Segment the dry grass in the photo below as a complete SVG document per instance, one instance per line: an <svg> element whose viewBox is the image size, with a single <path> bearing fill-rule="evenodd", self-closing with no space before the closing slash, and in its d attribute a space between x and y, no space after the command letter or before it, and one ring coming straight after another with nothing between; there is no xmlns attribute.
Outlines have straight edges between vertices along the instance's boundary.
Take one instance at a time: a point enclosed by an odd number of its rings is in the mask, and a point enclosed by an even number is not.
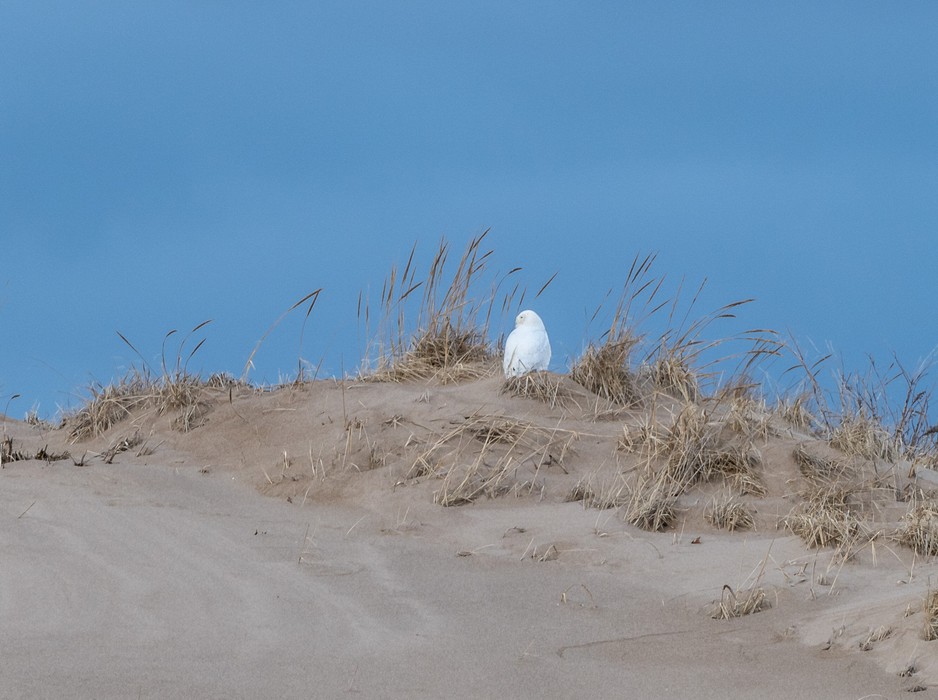
<svg viewBox="0 0 938 700"><path fill-rule="evenodd" d="M666 329L653 344L643 361L650 369L650 375L656 389L686 402L700 402L707 392L705 387L710 386L710 393L719 394L721 399L740 397L751 392L756 386L749 378L755 367L764 359L779 356L783 347L774 332L761 329L747 330L740 334L708 341L703 336L712 323L728 319L735 319L737 310L754 300L746 299L729 303L702 317L691 316L705 287L705 282L699 286L688 306L682 310L680 288L669 304L658 305L655 311L669 306ZM735 360L736 366L731 370L719 369ZM719 346L729 346L722 348L719 357L715 352Z"/></svg>
<svg viewBox="0 0 938 700"><path fill-rule="evenodd" d="M931 501L926 501L913 506L903 518L897 533L897 539L903 544L911 548L917 553L928 556L938 555L938 503Z"/></svg>
<svg viewBox="0 0 938 700"><path fill-rule="evenodd" d="M303 337L305 326L314 308L322 289L320 288L306 295L281 314L257 341L244 366L240 382L247 384L249 373L254 367L253 360L266 339L283 320L295 310L307 304L300 336L300 347L302 347ZM305 374L303 360L298 357L298 371L296 381L301 381ZM177 358L177 370L178 368L178 356ZM165 373L165 362L164 364L164 375Z"/></svg>
<svg viewBox="0 0 938 700"><path fill-rule="evenodd" d="M415 459L407 473L406 478L438 477L443 481L435 496L436 502L446 506L472 502L481 496L496 497L512 491L520 493L525 489L532 493L537 487L538 479L543 471L553 466L563 469L563 462L577 435L568 431L552 430L521 421L497 416L474 415L445 432L431 437ZM526 479L518 476L523 469Z"/></svg>
<svg viewBox="0 0 938 700"><path fill-rule="evenodd" d="M762 466L761 459L756 453L738 448L733 448L720 454L720 459L716 464L720 467L714 472L720 474L726 486L737 493L757 497L766 496L767 490L757 469Z"/></svg>
<svg viewBox="0 0 938 700"><path fill-rule="evenodd" d="M141 445L144 441L138 430L132 434L120 437L112 442L102 454L103 461L107 464L113 463L114 458L119 454L133 449Z"/></svg>
<svg viewBox="0 0 938 700"><path fill-rule="evenodd" d="M625 427L617 443L617 449L636 454L645 460L645 467L627 491L625 501L620 497L613 502L625 505L625 520L643 529L660 530L670 526L675 518L678 499L693 485L718 479L729 489L737 494L763 496L767 493L760 474L762 463L761 457L751 443L736 436L727 437L726 420L713 420L713 413L727 413L718 402L708 409L696 403L685 403L679 409L671 425L665 427L648 414L636 425ZM726 502L711 510L712 522L721 527L742 528L752 526L753 516L738 499L727 497Z"/></svg>
<svg viewBox="0 0 938 700"><path fill-rule="evenodd" d="M603 510L607 509L618 508L629 502L631 492L624 476L620 472L609 478L603 478L594 473L581 479L567 496L564 501L571 502L582 502L584 506Z"/></svg>
<svg viewBox="0 0 938 700"><path fill-rule="evenodd" d="M721 600L715 604L711 616L715 619L726 620L760 612L770 607L764 588L760 587L754 587L744 591L735 592L729 585L723 585Z"/></svg>
<svg viewBox="0 0 938 700"><path fill-rule="evenodd" d="M493 498L509 493L517 481L515 477L519 464L508 455L500 455L491 464L484 450L479 453L474 461L466 465L453 465L444 475L441 486L434 494L434 501L444 507L471 503L482 496Z"/></svg>
<svg viewBox="0 0 938 700"><path fill-rule="evenodd" d="M470 241L447 284L448 242L442 240L424 279L418 280L414 261L415 245L402 272L393 266L383 286L380 301L381 312L377 341L371 341L375 351L367 355L377 355L374 371L363 371L363 379L400 382L430 378L446 383L489 376L497 371L497 353L488 340L488 329L498 284L494 285L492 293L477 301L472 296L492 252L482 250L487 231ZM369 301L359 296L358 317L370 335L371 312ZM415 322L408 319L408 309L417 304Z"/></svg>
<svg viewBox="0 0 938 700"><path fill-rule="evenodd" d="M641 305L646 314L653 314L657 309L648 310L655 302L655 298L663 280L650 277L650 269L655 256L647 256L642 259L636 257L631 267L608 328L601 336L598 343L591 342L580 357L572 364L570 377L589 391L606 400L621 406L632 406L641 401L635 377L631 369L631 354L641 341L641 336L634 330L633 305ZM601 303L592 316L593 321L599 316L603 308Z"/></svg>
<svg viewBox="0 0 938 700"><path fill-rule="evenodd" d="M706 467L706 456L716 447L721 427L710 422L707 413L698 405L688 402L681 409L667 433L663 450L667 456L667 469L679 480L690 485L700 480Z"/></svg>
<svg viewBox="0 0 938 700"><path fill-rule="evenodd" d="M43 461L50 463L67 459L71 456L67 451L59 453L49 451L47 444L33 452L14 449L14 442L11 437L7 436L0 440L0 467L6 464L19 461L25 461L34 460Z"/></svg>
<svg viewBox="0 0 938 700"><path fill-rule="evenodd" d="M882 625L877 628L870 630L865 640L859 643L859 647L861 651L869 651L873 649L875 644L888 638L893 635L894 629L891 627Z"/></svg>
<svg viewBox="0 0 938 700"><path fill-rule="evenodd" d="M803 445L799 445L792 453L802 475L813 485L821 488L837 483L848 483L856 481L856 474L854 468L844 460L824 456L811 452Z"/></svg>
<svg viewBox="0 0 938 700"><path fill-rule="evenodd" d="M656 472L646 469L629 488L624 504L624 517L627 522L642 529L657 532L670 527L676 519L678 499L688 485L677 480L666 469Z"/></svg>
<svg viewBox="0 0 938 700"><path fill-rule="evenodd" d="M823 364L831 358L830 353L811 363L793 339L788 346L796 358L795 368L802 369L808 390L800 393L795 400L780 404L778 410L796 427L807 427L811 432L826 434L832 446L849 456L877 462L893 463L899 460L934 462L938 455L938 430L932 421L930 405L933 386L926 386L926 379L934 357L929 357L913 371L907 370L896 358L885 368L880 368L871 356L866 372L839 373L834 394L827 392L817 378ZM805 408L809 402L816 407L816 412L810 412Z"/></svg>
<svg viewBox="0 0 938 700"><path fill-rule="evenodd" d="M669 430L654 418L654 408L638 417L638 423L631 426L627 425L623 426L623 433L617 441L617 449L626 452L639 454L649 459L655 459L667 453Z"/></svg>
<svg viewBox="0 0 938 700"><path fill-rule="evenodd" d="M923 610L925 619L923 636L926 641L933 641L938 639L938 590L929 590L923 602Z"/></svg>
<svg viewBox="0 0 938 700"><path fill-rule="evenodd" d="M203 400L204 391L209 382L188 371L188 364L205 342L204 337L185 355L185 345L191 337L212 322L204 321L196 326L180 340L173 365L167 363L166 342L178 332L172 329L164 337L161 355L161 374L156 374L133 344L118 332L118 336L140 357L144 369L133 368L117 382L107 385L95 383L90 386L90 397L82 407L65 419L70 441L75 442L101 435L113 426L139 411L154 410L159 415L181 409L182 415L172 422L175 429L187 431L201 424L201 418L208 409Z"/></svg>
<svg viewBox="0 0 938 700"><path fill-rule="evenodd" d="M426 332L417 339L410 350L395 360L382 366L372 374L365 377L365 380L404 382L431 378L444 384L474 380L494 375L498 370L493 353L489 350L483 335L456 330L449 322Z"/></svg>
<svg viewBox="0 0 938 700"><path fill-rule="evenodd" d="M807 546L814 548L840 546L848 548L865 537L871 536L865 524L848 505L849 492L837 487L817 489L804 501L793 509L783 522L790 531L801 538Z"/></svg>
<svg viewBox="0 0 938 700"><path fill-rule="evenodd" d="M638 341L630 336L614 337L610 335L603 344L596 346L590 345L573 366L570 373L571 378L589 391L606 400L621 406L631 406L639 403L640 397L634 377L629 368L629 359L631 351Z"/></svg>
<svg viewBox="0 0 938 700"><path fill-rule="evenodd" d="M91 398L79 409L65 420L70 442L76 442L101 435L113 426L140 411L153 411L158 415L180 411L171 423L174 429L186 432L202 424L204 416L209 410L208 403L204 401L205 382L197 376L185 374L155 379L137 370L132 370L129 374L115 383L107 385L95 384L90 387Z"/></svg>
<svg viewBox="0 0 938 700"><path fill-rule="evenodd" d="M688 402L698 401L700 394L699 380L697 374L690 365L689 358L675 349L671 351L661 353L650 365L650 376L656 388L664 392Z"/></svg>
<svg viewBox="0 0 938 700"><path fill-rule="evenodd" d="M731 399L726 420L727 427L751 441L758 440L766 441L769 437L770 431L770 414L766 408L764 403L749 397L744 396Z"/></svg>
<svg viewBox="0 0 938 700"><path fill-rule="evenodd" d="M866 373L841 374L839 384L839 410L836 423L830 424L831 442L849 454L855 454L869 459L893 462L897 459L936 454L935 427L931 420L930 402L933 387L924 385L934 357L928 358L913 371L909 371L894 357L887 367L881 369L871 357Z"/></svg>
<svg viewBox="0 0 938 700"><path fill-rule="evenodd" d="M534 399L547 404L552 408L572 402L573 398L568 391L563 390L560 376L548 372L530 372L520 376L507 378L502 385L500 393L515 397Z"/></svg>
<svg viewBox="0 0 938 700"><path fill-rule="evenodd" d="M789 424L794 429L811 434L815 433L819 424L817 417L809 410L810 394L802 393L790 398L779 398L772 411Z"/></svg>
<svg viewBox="0 0 938 700"><path fill-rule="evenodd" d="M731 531L753 529L754 523L753 510L749 505L740 500L736 494L729 492L724 492L714 496L707 508L705 514L706 521L719 528Z"/></svg>
<svg viewBox="0 0 938 700"><path fill-rule="evenodd" d="M830 440L831 445L848 456L855 456L871 460L897 461L901 456L902 449L880 422L861 415L843 416L839 425L834 428Z"/></svg>
<svg viewBox="0 0 938 700"><path fill-rule="evenodd" d="M149 404L152 396L153 384L150 378L135 369L117 382L109 385L93 384L89 389L92 397L74 414L65 419L69 432L69 439L74 442L100 435L116 424L128 417L135 411Z"/></svg>
<svg viewBox="0 0 938 700"><path fill-rule="evenodd" d="M761 465L761 458L751 445L744 445L734 441L727 441L723 438L724 422L710 420L710 414L696 404L686 404L678 415L665 440L664 448L667 455L667 469L678 482L688 485L720 478L740 492L760 496L766 492L757 471Z"/></svg>

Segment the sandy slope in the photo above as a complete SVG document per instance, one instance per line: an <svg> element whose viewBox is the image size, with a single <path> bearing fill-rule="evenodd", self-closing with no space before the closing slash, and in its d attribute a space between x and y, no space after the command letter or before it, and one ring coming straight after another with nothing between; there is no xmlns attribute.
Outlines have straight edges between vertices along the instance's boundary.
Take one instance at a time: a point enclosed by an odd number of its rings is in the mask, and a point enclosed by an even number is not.
<svg viewBox="0 0 938 700"><path fill-rule="evenodd" d="M607 447L623 421L596 421L585 408L551 409L530 400L500 397L495 379L457 386L318 383L291 391L219 393L207 403L198 427L186 433L171 429L172 416L139 415L86 445L66 445L64 430L45 431L8 420L2 426L18 448L68 449L88 463L17 461L0 470L0 693L1 697L761 697L902 698L913 685L930 687L909 697L937 697L936 642L922 642L920 603L935 563L918 561L910 583L910 557L882 548L832 568L829 553L805 549L798 538L762 525L756 533L727 534L705 525L690 503L681 530L650 534L627 525L614 513L564 501L570 486L591 469L619 468ZM514 492L449 509L433 503L440 477L404 478L416 455L448 425L479 412L514 416L576 432L577 438L562 462L519 471ZM715 621L706 613L725 583L737 589L759 574L774 606L761 613L728 621ZM94 454L138 430L148 445L119 453L109 465ZM893 634L862 652L859 644L882 624L893 628ZM770 493L763 502L763 520L779 501ZM767 467L784 484L783 462ZM911 663L917 673L899 676Z"/></svg>

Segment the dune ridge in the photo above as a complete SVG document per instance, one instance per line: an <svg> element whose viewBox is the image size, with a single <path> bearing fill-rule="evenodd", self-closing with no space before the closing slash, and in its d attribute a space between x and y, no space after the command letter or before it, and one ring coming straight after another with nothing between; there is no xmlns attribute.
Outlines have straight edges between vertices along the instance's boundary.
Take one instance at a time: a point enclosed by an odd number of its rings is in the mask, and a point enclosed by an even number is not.
<svg viewBox="0 0 938 700"><path fill-rule="evenodd" d="M362 694L371 697L570 697L586 695L708 697L932 697L938 680L938 609L932 589L938 538L936 451L921 374L900 375L910 389L888 414L854 378L845 381L834 409L815 381L814 365L767 330L743 334L746 351L729 359L733 372L714 372L707 356L728 340L706 341L703 333L747 302L736 302L649 339L635 321L661 312L678 318L649 271L654 257L637 258L605 330L564 373L540 372L504 379L489 327L494 309L533 303L522 291L472 296L489 259L484 234L472 242L448 280L445 241L423 280L411 260L384 283L375 360L355 377L297 380L267 388L229 375L198 376L187 369L199 343L155 371L145 366L111 385L93 387L87 404L55 424L2 418L0 514L2 642L0 693L5 697L240 697ZM760 363L788 352L805 377L794 392L772 399L753 378ZM291 308L312 312L315 292ZM404 313L419 293L417 323ZM365 300L361 316L375 319Z"/></svg>

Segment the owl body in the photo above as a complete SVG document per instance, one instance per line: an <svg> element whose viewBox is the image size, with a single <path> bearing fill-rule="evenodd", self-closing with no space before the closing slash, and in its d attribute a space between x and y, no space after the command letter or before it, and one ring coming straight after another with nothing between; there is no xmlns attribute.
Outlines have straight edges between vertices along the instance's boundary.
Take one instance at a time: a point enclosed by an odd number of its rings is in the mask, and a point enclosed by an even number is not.
<svg viewBox="0 0 938 700"><path fill-rule="evenodd" d="M551 349L546 329L542 320L535 311L525 310L516 317L514 330L510 333L506 341L503 368L506 377L517 377L532 371L547 370L551 356Z"/></svg>

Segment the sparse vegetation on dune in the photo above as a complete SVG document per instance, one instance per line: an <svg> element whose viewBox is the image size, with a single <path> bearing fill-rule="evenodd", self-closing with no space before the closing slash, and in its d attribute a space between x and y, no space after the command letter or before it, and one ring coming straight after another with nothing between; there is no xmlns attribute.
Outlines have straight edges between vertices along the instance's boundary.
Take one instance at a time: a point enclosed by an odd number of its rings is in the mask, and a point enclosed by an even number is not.
<svg viewBox="0 0 938 700"><path fill-rule="evenodd" d="M239 378L224 373L203 377L190 369L208 321L183 336L168 332L155 370L123 335L141 362L114 383L91 385L87 402L56 425L34 423L42 442L24 445L6 436L0 442L0 469L25 460L111 464L158 455L191 455L201 475L229 469L267 495L301 506L338 500L389 521L388 511L400 511L380 532L394 535L445 521L485 539L493 520L526 516L495 543L483 539L456 552L461 557L486 552L511 553L523 566L562 567L565 575L587 560L590 573L607 563L626 577L671 551L704 570L713 551L731 542L749 557L752 546L761 547L757 569L737 561L710 577L707 591L683 589L668 600L683 599L709 625L739 625L738 618L787 605L800 592L804 601L851 589L883 558L906 568L899 583L919 585L912 602L901 602L912 622L877 620L856 633L839 621L829 640L864 652L900 643L903 637L938 639L938 593L929 590L938 549L938 427L929 422L931 393L925 367L910 373L897 363L859 375L840 375L830 392L822 375L829 357L811 361L796 343L764 329L708 337L750 301L733 302L697 318L700 288L686 307L651 270L654 256L635 258L620 296L607 295L591 317L603 330L563 372L555 367L504 379L494 332L526 303L517 268L500 277L487 274L492 257L485 233L473 239L451 267L449 245L442 241L421 276L414 248L402 269L392 268L375 309L363 294L357 312L369 338L368 352L355 378L312 379L299 359L296 380L262 388L247 380L264 339L288 313L305 310L304 325L319 297L319 289L290 307L256 343ZM787 391L780 390L766 365L791 358ZM903 667L904 678L921 672L915 658ZM566 516L581 529L575 535L563 530ZM623 542L638 544L614 563ZM744 579L724 586L726 574ZM68 453L81 440L83 455Z"/></svg>
<svg viewBox="0 0 938 700"><path fill-rule="evenodd" d="M168 365L166 359L166 342L178 332L172 329L164 338L161 356L161 372L156 374L133 344L118 332L119 337L141 358L143 369L132 368L126 375L115 383L107 385L96 383L89 388L91 395L86 404L64 421L71 440L76 441L99 436L116 424L142 411L152 410L161 415L179 410L177 428L187 431L196 424L208 406L201 398L206 387L220 384L219 374L205 380L189 371L189 362L205 342L205 338L200 339L192 350L183 358L186 343L191 336L200 331L212 321L204 321L193 328L179 343L174 364Z"/></svg>
<svg viewBox="0 0 938 700"><path fill-rule="evenodd" d="M519 267L498 278L488 274L487 232L473 238L451 269L449 243L442 241L421 276L414 247L402 269L393 266L383 285L376 310L362 294L357 313L371 341L359 382L340 380L342 404L337 436L321 438L337 445L329 474L389 470L398 484L431 483L434 501L447 506L512 495L582 502L585 507L614 510L623 521L647 530L663 530L691 521L730 531L774 527L799 535L808 547L858 547L884 535L921 553L938 554L932 502L903 501L917 469L936 465L936 429L928 423L930 391L925 388L926 367L910 373L895 362L881 374L873 364L867 375L842 378L836 391L825 394L819 376L827 357L811 363L799 347L766 330L750 330L724 338L704 337L752 300L733 302L696 317L702 285L687 305L665 291L665 279L652 273L655 256L636 257L611 310L600 303L590 322L606 318L604 331L571 363L569 375L539 371L502 381L498 367L499 346L490 339L493 317L502 320L524 304L526 292L515 279ZM190 338L203 331L208 321L193 328L179 343L172 362L167 362L166 345L176 331L166 334L158 373L143 363L111 385L92 385L88 402L64 421L71 441L96 438L129 418L142 425L150 417L169 416L172 428L184 432L200 427L220 400L232 401L240 388L252 388L246 380L256 352L281 316L252 350L241 379L219 374L204 379L188 369L204 338L187 351ZM365 405L363 390L417 392L413 421L399 416L376 427L350 415L345 386L355 384L357 406ZM787 376L798 375L795 390L768 407L762 363L785 355L795 359ZM430 393L458 381L462 384L443 406L430 407ZM284 313L304 308L307 320L322 290L315 290ZM324 479L326 462L321 450L311 474ZM787 512L778 512L779 498L791 502ZM306 379L300 362L298 381Z"/></svg>

